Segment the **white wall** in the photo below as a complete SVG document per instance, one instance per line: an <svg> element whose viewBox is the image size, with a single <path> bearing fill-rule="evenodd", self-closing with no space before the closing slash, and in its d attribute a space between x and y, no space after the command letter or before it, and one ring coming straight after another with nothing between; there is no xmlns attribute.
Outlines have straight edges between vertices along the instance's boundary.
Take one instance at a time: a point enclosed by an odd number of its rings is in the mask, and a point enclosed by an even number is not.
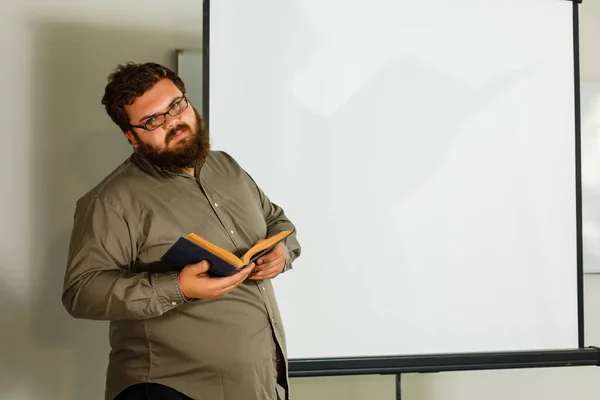
<svg viewBox="0 0 600 400"><path fill-rule="evenodd" d="M201 0L185 0L172 2L141 0L95 2L71 0L22 0L4 3L0 16L1 92L0 117L2 132L0 150L0 267L3 274L0 286L0 399L14 400L71 399L101 399L108 350L106 324L72 320L61 307L60 298L67 245L75 200L129 153L127 142L105 114L100 103L106 75L119 62L153 60L175 67L175 48L198 47L201 39ZM600 371L595 368L563 368L548 370L493 371L404 376L404 396L408 399L438 400L563 398L596 399L600 393ZM295 400L370 400L394 398L394 378L379 376L293 379ZM594 43L600 32L600 5L592 0L585 0L582 6L582 71L584 79L600 81L600 55ZM586 275L586 333L589 344L600 344L600 275Z"/></svg>
<svg viewBox="0 0 600 400"><path fill-rule="evenodd" d="M580 55L582 79L592 81L600 81L600 51L598 48L598 39L600 36L600 2L597 0L584 0L580 7Z"/></svg>
<svg viewBox="0 0 600 400"><path fill-rule="evenodd" d="M63 309L60 301L67 247L76 199L127 156L130 151L127 141L105 113L100 103L107 75L119 62L155 60L175 68L175 48L197 47L201 40L202 3L197 0L182 0L175 2L132 0L79 1L75 0L22 0L4 2L0 13L1 89L0 115L2 138L0 149L0 183L2 196L0 202L0 266L3 274L0 283L0 400L102 399L108 351L107 324L73 320Z"/></svg>

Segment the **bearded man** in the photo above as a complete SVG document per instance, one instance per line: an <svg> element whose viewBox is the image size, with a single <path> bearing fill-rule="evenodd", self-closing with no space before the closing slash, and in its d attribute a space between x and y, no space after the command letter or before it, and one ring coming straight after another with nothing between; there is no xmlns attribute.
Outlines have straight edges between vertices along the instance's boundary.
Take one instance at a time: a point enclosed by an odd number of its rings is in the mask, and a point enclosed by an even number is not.
<svg viewBox="0 0 600 400"><path fill-rule="evenodd" d="M132 155L77 201L65 275L62 301L68 312L75 318L110 321L109 340L111 348L106 379L105 399L275 400L282 390L289 400L289 384L284 331L271 280L291 268L300 251L293 224L288 220L282 208L272 202L243 168L226 152L212 150L202 118L187 97L184 83L173 71L156 63L127 64L118 67L109 76L102 101L107 113L133 146ZM216 277L208 273L209 262L203 261L175 271L159 259L180 236L192 232L237 255L244 254L255 242L287 230L295 232L253 264L230 277Z"/></svg>

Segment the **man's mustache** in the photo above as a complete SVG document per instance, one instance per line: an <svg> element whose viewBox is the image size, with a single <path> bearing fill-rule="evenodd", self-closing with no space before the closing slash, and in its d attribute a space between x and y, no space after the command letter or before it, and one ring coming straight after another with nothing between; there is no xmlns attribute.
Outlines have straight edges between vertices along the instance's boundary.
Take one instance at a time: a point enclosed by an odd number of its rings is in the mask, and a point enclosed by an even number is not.
<svg viewBox="0 0 600 400"><path fill-rule="evenodd" d="M168 144L176 134L180 132L187 131L191 134L191 127L187 124L183 123L175 127L170 130L169 131L166 136L165 139L166 144Z"/></svg>

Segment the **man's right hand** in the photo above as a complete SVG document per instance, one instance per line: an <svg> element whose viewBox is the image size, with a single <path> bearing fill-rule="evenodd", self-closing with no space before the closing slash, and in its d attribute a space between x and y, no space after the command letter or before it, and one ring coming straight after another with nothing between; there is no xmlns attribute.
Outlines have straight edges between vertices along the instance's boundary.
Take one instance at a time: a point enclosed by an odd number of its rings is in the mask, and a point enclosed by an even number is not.
<svg viewBox="0 0 600 400"><path fill-rule="evenodd" d="M227 277L215 277L208 274L210 264L207 260L186 266L180 273L179 283L183 295L188 298L203 299L215 299L220 297L242 284L252 271L255 266L253 263L235 274Z"/></svg>

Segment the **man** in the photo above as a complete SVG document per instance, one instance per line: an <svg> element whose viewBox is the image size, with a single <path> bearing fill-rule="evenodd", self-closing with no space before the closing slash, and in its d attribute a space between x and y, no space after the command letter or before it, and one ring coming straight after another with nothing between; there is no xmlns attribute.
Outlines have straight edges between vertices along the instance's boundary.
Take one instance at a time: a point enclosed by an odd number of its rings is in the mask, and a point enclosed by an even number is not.
<svg viewBox="0 0 600 400"><path fill-rule="evenodd" d="M271 280L291 268L293 260L301 254L295 233L254 264L229 277L214 277L207 273L209 265L207 260L175 271L160 261L161 257L180 236L192 232L240 256L256 242L281 231L295 229L280 207L271 201L229 154L211 150L202 119L187 98L184 83L173 71L155 63L137 64L130 63L119 67L110 75L102 102L108 114L124 133L134 148L133 154L77 202L64 285L63 304L73 317L110 321L110 351L105 398L122 400L135 399L264 400L278 399L277 383L289 399L285 336Z"/></svg>

